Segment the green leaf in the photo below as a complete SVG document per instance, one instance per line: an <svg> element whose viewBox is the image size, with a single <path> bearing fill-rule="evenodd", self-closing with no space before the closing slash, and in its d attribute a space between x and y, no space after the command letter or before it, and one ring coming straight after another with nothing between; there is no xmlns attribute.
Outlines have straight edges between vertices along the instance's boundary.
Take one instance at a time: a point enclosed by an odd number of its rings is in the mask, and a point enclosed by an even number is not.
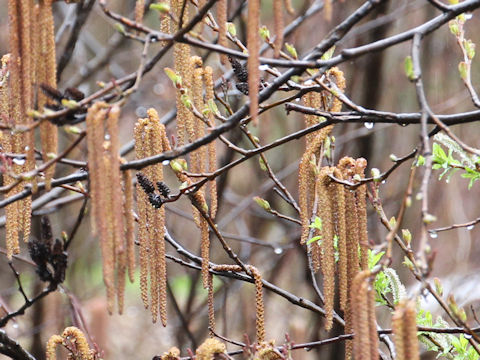
<svg viewBox="0 0 480 360"><path fill-rule="evenodd" d="M322 239L322 237L320 236L315 236L313 237L307 241L307 244L311 244Z"/></svg>
<svg viewBox="0 0 480 360"><path fill-rule="evenodd" d="M417 167L422 166L426 165L425 164L425 157L424 157L421 155L419 155L417 160L416 165Z"/></svg>
<svg viewBox="0 0 480 360"><path fill-rule="evenodd" d="M462 61L462 62L459 63L458 67L459 73L462 79L465 80L467 79L468 73L468 65L467 63Z"/></svg>
<svg viewBox="0 0 480 360"><path fill-rule="evenodd" d="M265 210L267 211L271 210L271 207L268 201L264 199L257 196L252 199L257 203L257 204Z"/></svg>
<svg viewBox="0 0 480 360"><path fill-rule="evenodd" d="M321 60L327 60L331 59L335 50L335 46L333 46L322 55Z"/></svg>
<svg viewBox="0 0 480 360"><path fill-rule="evenodd" d="M237 33L236 28L234 23L228 22L227 25L227 30L231 36L235 38L237 35Z"/></svg>
<svg viewBox="0 0 480 360"><path fill-rule="evenodd" d="M404 64L405 73L408 79L411 81L415 80L414 70L413 63L411 56L407 56L405 59Z"/></svg>
<svg viewBox="0 0 480 360"><path fill-rule="evenodd" d="M315 217L315 218L314 222L309 225L309 228L317 229L318 230L322 230L322 221L319 217Z"/></svg>
<svg viewBox="0 0 480 360"><path fill-rule="evenodd" d="M158 3L150 4L150 9L155 10L159 12L164 14L168 14L170 11L170 6L168 3L162 2L160 3Z"/></svg>
<svg viewBox="0 0 480 360"><path fill-rule="evenodd" d="M294 46L292 44L286 43L285 44L285 48L286 48L288 52L293 58L298 59L298 55L296 50Z"/></svg>

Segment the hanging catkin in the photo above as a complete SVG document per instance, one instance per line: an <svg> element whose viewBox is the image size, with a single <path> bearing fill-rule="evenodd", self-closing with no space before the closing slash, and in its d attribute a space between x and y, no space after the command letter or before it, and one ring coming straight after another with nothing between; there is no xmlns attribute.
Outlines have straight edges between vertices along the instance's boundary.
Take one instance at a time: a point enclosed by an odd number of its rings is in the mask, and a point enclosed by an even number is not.
<svg viewBox="0 0 480 360"><path fill-rule="evenodd" d="M247 63L248 79L248 89L250 101L250 116L253 123L257 124L258 106L259 108L258 100L258 96L260 81L260 76L259 69L260 63L259 59L260 41L259 35L260 13L260 0L248 0L248 13L247 36L247 46L249 55Z"/></svg>
<svg viewBox="0 0 480 360"><path fill-rule="evenodd" d="M137 193L137 198L139 221L138 239L140 244L140 280L141 294L145 307L150 306L153 322L157 321L159 311L162 324L166 326L167 319L166 308L166 266L164 237L165 233L165 211L163 207L153 210L146 193L140 189ZM152 108L147 111L148 118L138 120L135 129L135 148L137 159L152 156L163 152L165 148L166 136L164 126L160 122L158 113ZM163 180L163 164L154 164L144 169L145 176L157 182ZM147 293L150 287L150 301Z"/></svg>
<svg viewBox="0 0 480 360"><path fill-rule="evenodd" d="M416 315L415 302L410 300L401 300L397 305L392 319L392 323L396 353L396 360L416 360L420 359L418 339L417 334Z"/></svg>

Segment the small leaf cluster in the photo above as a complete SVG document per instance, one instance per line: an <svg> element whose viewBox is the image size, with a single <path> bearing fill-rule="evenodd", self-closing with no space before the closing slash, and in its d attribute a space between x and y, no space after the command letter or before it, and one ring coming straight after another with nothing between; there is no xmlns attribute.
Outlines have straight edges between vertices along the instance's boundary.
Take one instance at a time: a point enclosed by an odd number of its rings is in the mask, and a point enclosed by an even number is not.
<svg viewBox="0 0 480 360"><path fill-rule="evenodd" d="M473 347L471 347L467 338L462 334L458 336L451 334L445 334L428 332L419 332L418 335L421 342L426 346L427 350L437 352L437 358L443 358L455 360L478 360L479 356ZM433 322L433 317L430 311L422 309L417 310L417 317L416 321L418 326L437 328L445 328L449 325L440 315Z"/></svg>
<svg viewBox="0 0 480 360"><path fill-rule="evenodd" d="M480 179L480 159L475 156L471 156L464 151L457 143L447 136L438 134L434 137L438 142L434 142L432 150L433 154L433 164L432 168L435 170L443 170L439 176L439 180L447 175L446 181L449 182L451 176L460 170L466 171L460 176L470 180L468 187L469 190L476 181ZM448 153L443 149L439 142L448 148ZM459 160L453 156L454 154L458 156Z"/></svg>
<svg viewBox="0 0 480 360"><path fill-rule="evenodd" d="M406 297L406 291L404 286L401 282L395 270L391 268L386 268L378 273L375 278L374 286L376 293L376 301L377 305L388 305L386 294L392 294L393 302L396 305L401 299ZM384 251L376 252L368 249L368 264L370 271L378 264L385 253Z"/></svg>

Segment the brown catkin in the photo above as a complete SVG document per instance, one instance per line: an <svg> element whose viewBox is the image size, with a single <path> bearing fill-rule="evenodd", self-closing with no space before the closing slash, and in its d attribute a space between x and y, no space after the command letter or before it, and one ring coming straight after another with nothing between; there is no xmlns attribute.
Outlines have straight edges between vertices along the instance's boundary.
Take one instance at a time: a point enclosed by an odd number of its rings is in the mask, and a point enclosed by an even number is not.
<svg viewBox="0 0 480 360"><path fill-rule="evenodd" d="M174 64L176 73L181 75L183 87L187 89L191 89L191 80L193 71L190 60L190 46L186 44L175 43L174 48ZM193 133L193 115L189 109L182 103L181 94L180 90L177 90L176 102L177 112L177 145L181 146L185 144L185 138L189 136L188 134ZM178 19L181 15L184 1L188 0L171 0L171 7L174 14ZM188 4L185 5L183 16L183 24L188 23ZM177 29L172 30L172 34Z"/></svg>
<svg viewBox="0 0 480 360"><path fill-rule="evenodd" d="M203 284L204 288L208 288L209 266L209 254L210 248L209 229L208 224L206 220L202 218L200 223L201 239L201 247L202 269L202 274Z"/></svg>
<svg viewBox="0 0 480 360"><path fill-rule="evenodd" d="M79 356L77 358L84 360L88 360L93 359L92 353L89 346L85 336L81 330L73 326L64 329L62 335L63 339L67 339L71 342L75 344L76 351Z"/></svg>
<svg viewBox="0 0 480 360"><path fill-rule="evenodd" d="M26 114L33 108L33 79L34 72L33 59L35 48L32 44L32 36L34 31L33 18L35 5L33 0L9 0L8 4L9 24L9 44L11 52L11 59L9 69L9 119L11 119L11 125L31 125L33 119ZM13 152L27 154L25 165L13 165L13 172L26 172L34 169L35 165L34 141L33 130L12 135L11 143ZM27 242L30 234L31 216L31 195L17 203L15 212L16 218L13 224L17 231L12 231L11 235L15 236L15 233L23 232L23 238ZM9 238L15 252L20 249L14 245L18 243L18 234L17 239ZM36 191L36 178L32 182L32 191ZM18 190L9 194L14 195Z"/></svg>
<svg viewBox="0 0 480 360"><path fill-rule="evenodd" d="M13 255L20 253L19 242L19 226L20 228L18 209L19 202L14 202L6 206L5 212L6 216L6 246L8 259L11 260ZM1 59L0 88L0 117L8 122L10 121L9 85L8 85L11 56L9 55L4 55ZM8 131L2 132L1 142L2 148L4 152L14 152L14 136ZM6 174L4 176L4 184L7 186L13 183L15 180ZM7 192L6 197L12 196L18 192L18 188L14 187L13 189Z"/></svg>
<svg viewBox="0 0 480 360"><path fill-rule="evenodd" d="M277 58L279 57L281 49L283 45L284 18L283 13L283 0L273 0L274 25L275 40L274 41L274 57Z"/></svg>
<svg viewBox="0 0 480 360"><path fill-rule="evenodd" d="M263 286L262 277L258 269L251 265L250 264L249 269L251 271L255 281L256 299L255 297L256 307L256 329L257 343L261 343L261 342L265 341L265 316L263 296Z"/></svg>
<svg viewBox="0 0 480 360"><path fill-rule="evenodd" d="M106 141L104 144L103 158L102 179L108 185L102 190L103 198L100 206L102 206L101 212L102 216L101 223L102 221L100 240L103 245L102 250L102 257L104 261L104 281L106 285L107 295L107 310L111 315L114 310L114 302L117 291L117 285L115 277L116 268L115 243L116 241L114 225L113 192L113 175L111 163L110 142ZM95 173L95 178L99 180L99 175Z"/></svg>
<svg viewBox="0 0 480 360"><path fill-rule="evenodd" d="M210 337L214 337L215 325L215 320L214 299L213 277L213 276L210 272L208 275L208 302L207 300L208 306L208 315L209 331Z"/></svg>
<svg viewBox="0 0 480 360"><path fill-rule="evenodd" d="M145 4L145 0L137 0L135 6L135 22L138 23L142 23L144 15Z"/></svg>
<svg viewBox="0 0 480 360"><path fill-rule="evenodd" d="M392 324L394 335L394 341L397 355L396 360L416 360L420 359L419 351L419 347L417 335L416 315L415 302L410 300L401 300L396 307L396 309L392 318Z"/></svg>
<svg viewBox="0 0 480 360"><path fill-rule="evenodd" d="M248 81L248 87L250 102L250 116L253 123L257 124L257 116L259 104L258 103L258 96L260 80L259 66L260 66L259 56L260 44L259 36L260 12L260 0L248 0L248 13L247 36L247 45L249 56L247 61Z"/></svg>
<svg viewBox="0 0 480 360"><path fill-rule="evenodd" d="M322 136L320 135L313 139L313 141L307 145L307 148L303 155L299 165L299 200L300 214L302 225L301 244L305 244L308 237L310 228L309 228L314 198L314 193L315 175L313 169L312 158L314 154L318 152L323 142Z"/></svg>
<svg viewBox="0 0 480 360"><path fill-rule="evenodd" d="M113 230L112 207L110 202L112 198L111 188L116 185L109 183L112 181L111 156L108 151L110 146L109 142L104 142L104 122L107 117L108 112L106 103L98 102L89 108L86 119L87 129L88 160L89 178L89 190L92 201L92 226L94 230L99 236L102 253L103 265L103 277L106 288L107 296L107 304L108 310L111 314L113 311L115 291L115 250Z"/></svg>
<svg viewBox="0 0 480 360"><path fill-rule="evenodd" d="M332 20L332 0L325 0L324 3L324 21L325 19L328 23L329 22Z"/></svg>
<svg viewBox="0 0 480 360"><path fill-rule="evenodd" d="M219 27L218 34L218 45L225 47L227 47L227 0L219 0L217 4L217 15L218 29ZM225 54L220 54L220 61L222 65L226 65L228 59Z"/></svg>
<svg viewBox="0 0 480 360"><path fill-rule="evenodd" d="M369 284L368 295L368 319L369 327L370 349L370 359L379 359L379 342L377 330L376 315L375 310L376 306L375 301L375 294L376 292L373 287L370 280Z"/></svg>
<svg viewBox="0 0 480 360"><path fill-rule="evenodd" d="M163 326L166 326L167 318L166 297L167 293L165 247L164 237L165 233L165 211L163 207L159 209L152 209L148 197L140 187L137 192L137 201L139 220L139 226L138 237L140 245L140 283L142 300L146 308L149 304L153 322L157 321L159 314ZM135 148L137 159L139 159L163 152L167 142L165 128L160 122L159 116L155 109L151 108L147 111L148 119L139 119L135 127ZM145 175L154 182L163 181L163 164L154 164L144 169ZM150 287L150 302L147 294Z"/></svg>
<svg viewBox="0 0 480 360"><path fill-rule="evenodd" d="M125 222L126 239L127 259L128 274L130 282L133 283L134 281L135 263L135 240L134 225L135 221L133 213L134 205L134 197L132 176L131 171L127 170L122 173L123 177L123 183L124 197L123 210Z"/></svg>
<svg viewBox="0 0 480 360"><path fill-rule="evenodd" d="M45 0L39 3L37 20L36 22L38 30L39 38L35 47L36 51L35 58L35 68L36 66L35 76L37 85L43 83L55 88L57 87L56 74L56 54L55 45L54 22L51 0ZM42 157L45 162L50 159L50 154L54 154L57 152L58 136L57 126L48 121L43 121L40 126L40 135L42 147ZM40 112L50 101L37 87L37 105ZM45 178L46 190L50 190L51 180L55 171L55 164L45 170Z"/></svg>
<svg viewBox="0 0 480 360"><path fill-rule="evenodd" d="M325 167L321 169L316 181L316 186L318 205L317 216L322 220L321 242L315 242L312 246L318 246L321 244L322 253L321 260L321 267L323 275L323 288L325 300L325 308L326 316L325 329L330 330L333 323L334 291L335 289L335 266L334 243L334 223L332 207L332 198L329 189L330 179L328 175L331 171L329 167Z"/></svg>
<svg viewBox="0 0 480 360"><path fill-rule="evenodd" d="M54 335L49 338L49 339L46 346L46 359L49 360L55 360L57 359L56 352L57 345L62 344L63 340L62 336L58 335Z"/></svg>
<svg viewBox="0 0 480 360"><path fill-rule="evenodd" d="M346 236L346 240L347 280L347 292L351 294L352 281L359 271L358 246L358 228L356 210L355 193L347 188L344 189L345 201L345 212ZM355 165L355 162L352 158L346 157L339 161L338 169L342 174L343 179L349 181L353 178ZM344 309L345 313L345 332L350 332L353 330L352 323L352 307L351 296L348 296L346 305ZM346 359L350 359L353 350L351 341L346 341Z"/></svg>
<svg viewBox="0 0 480 360"><path fill-rule="evenodd" d="M213 74L213 70L210 66L206 66L204 70L205 94L205 100L208 107L209 103L214 101L214 89ZM210 216L213 220L216 215L218 205L217 200L217 193L216 180L214 179L208 182L210 193ZM217 168L216 145L214 141L213 141L208 144L208 172L214 172ZM214 115L212 111L210 111L208 117L209 122L208 126L213 127L215 124L215 120Z"/></svg>
<svg viewBox="0 0 480 360"><path fill-rule="evenodd" d="M149 308L148 285L148 249L150 248L149 239L147 231L147 222L146 217L147 212L150 208L148 201L148 197L140 187L140 186L137 182L137 200L138 222L139 259L140 267L140 281L141 297L145 308ZM147 156L145 149L148 139L144 131L144 127L148 121L145 119L139 119L134 129L135 139L135 151L137 159L141 159Z"/></svg>
<svg viewBox="0 0 480 360"><path fill-rule="evenodd" d="M357 218L358 227L360 251L360 262L362 270L368 269L368 252L369 246L368 242L367 221L366 198L366 185L362 185L357 188L355 192L357 213L358 220ZM355 174L360 176L360 178L364 178L364 171L367 164L365 159L361 158L356 159Z"/></svg>
<svg viewBox="0 0 480 360"><path fill-rule="evenodd" d="M332 67L332 68L328 70L327 75L330 77L334 77L336 86L342 91L344 91L346 86L346 82L345 79L344 74L340 69L336 67ZM336 97L334 97L331 107L330 106L329 111L333 112L337 112L341 111L342 106L342 102Z"/></svg>
<svg viewBox="0 0 480 360"><path fill-rule="evenodd" d="M226 352L226 346L216 338L208 338L202 343L196 351L196 359L201 360L209 360L218 358L222 357L217 354L222 354Z"/></svg>
<svg viewBox="0 0 480 360"><path fill-rule="evenodd" d="M122 314L123 308L126 272L129 262L127 257L128 245L127 233L128 222L125 209L127 202L127 192L123 190L123 176L120 171L119 144L119 124L120 108L116 105L110 106L103 102L98 102L89 108L86 115L89 181L89 193L92 205L92 227L94 234L99 236L103 262L103 276L107 294L107 306L109 313L113 312L116 297L118 306L118 312ZM133 205L133 198L129 203L130 213ZM109 141L104 141L108 134Z"/></svg>
<svg viewBox="0 0 480 360"><path fill-rule="evenodd" d="M249 264L248 269L251 273L254 279L255 286L256 300L255 298L256 306L256 329L257 343L265 342L265 314L263 296L263 285L262 278L261 274L257 268ZM212 271L226 272L224 271L236 272L240 272L244 270L238 265L226 265L220 264L212 267Z"/></svg>
<svg viewBox="0 0 480 360"><path fill-rule="evenodd" d="M292 4L291 0L284 0L285 4L285 7L287 11L290 15L294 15L295 13L295 11L292 5Z"/></svg>
<svg viewBox="0 0 480 360"><path fill-rule="evenodd" d="M351 299L352 313L352 322L354 335L353 346L356 360L371 360L370 353L370 335L368 297L370 271L366 270L356 275L352 282L352 286L350 295Z"/></svg>
<svg viewBox="0 0 480 360"><path fill-rule="evenodd" d="M166 34L170 34L172 33L170 16L164 14L160 14L161 19L160 20L160 31ZM164 40L163 40L159 42L161 46L165 46L168 42ZM171 7L171 1L169 0L165 0L167 1L161 1Z"/></svg>
<svg viewBox="0 0 480 360"><path fill-rule="evenodd" d="M312 91L301 97L305 105L306 106L318 109L321 107L321 94L317 92ZM304 117L305 127L310 127L319 123L320 117L313 115L306 114ZM321 130L310 133L306 135L306 142L308 146Z"/></svg>
<svg viewBox="0 0 480 360"><path fill-rule="evenodd" d="M339 287L340 307L343 311L346 309L348 293L347 276L348 278L347 265L347 252L346 237L345 194L343 185L336 183L331 183L330 186L334 188L334 208L336 231L337 237L338 257L339 255L338 266ZM342 174L338 168L334 168L333 174L337 179L342 180L343 178Z"/></svg>

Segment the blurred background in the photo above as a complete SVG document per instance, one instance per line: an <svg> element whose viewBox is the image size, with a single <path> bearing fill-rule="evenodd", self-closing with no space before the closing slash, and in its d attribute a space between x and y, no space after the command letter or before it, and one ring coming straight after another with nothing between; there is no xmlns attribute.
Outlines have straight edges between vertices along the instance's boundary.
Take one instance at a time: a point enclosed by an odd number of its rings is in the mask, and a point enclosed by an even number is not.
<svg viewBox="0 0 480 360"><path fill-rule="evenodd" d="M47 339L83 317L89 333L108 359L150 359L176 345L185 357L187 348L195 349L208 336L206 298L198 272L172 262L168 262L169 307L167 328L152 323L150 314L141 303L138 279L127 287L124 315L108 315L102 275L100 248L92 234L88 212L69 251L69 265L64 289L48 296L6 327L7 333L42 360ZM257 266L267 280L296 295L319 303L311 285L304 247L299 246L299 227L265 213L251 200L255 195L264 198L278 211L297 218L295 211L273 191L273 183L261 169L257 158L253 158L218 178L220 205L216 221L232 247L245 261ZM143 45L121 35L95 3L81 31L70 62L66 65L59 82L59 89L75 86L88 95L99 89L98 82L118 79L135 71L139 65ZM395 112L417 112L419 108L413 84L409 82L404 73L404 59L410 52L410 43L404 43L380 52L367 55L339 65L347 79L346 95L356 103L367 108ZM463 55L446 25L425 38L422 49L423 78L429 104L436 114L451 114L475 109L458 74L457 66ZM468 230L464 228L439 233L430 243L436 255L432 276L442 279L446 294L453 292L460 306L476 305L480 293L478 284L479 228ZM419 142L420 126L415 126L346 124L335 126L333 133L336 139L335 162L343 156L367 158L369 167L385 171L391 166L390 153L400 157L410 152ZM351 31L339 44L336 51L369 43L401 32L423 23L441 13L424 0L398 0L386 2ZM245 333L253 340L255 335L254 285L215 277L217 333L241 342ZM342 329L334 328L329 335L323 329L323 319L309 311L293 305L275 294L265 291L267 338L283 344L286 332L296 344L339 335ZM162 69L166 66L173 67L171 51L143 79L138 91L131 96L122 110L121 119L122 144L129 145L134 124L139 117L145 117L147 108L154 107L162 117L175 108L175 91ZM478 183L468 190L468 181L455 174L447 185L434 170L430 187L430 212L439 218L431 228L470 221L480 216ZM356 0L333 2L333 21L326 21L321 10L306 20L284 41L294 44L299 55L304 54L323 39L332 28L356 9L363 2ZM34 214L32 237L38 235L39 215L49 213L56 237L73 227L82 203L81 197L60 189L55 198ZM298 163L306 144L301 139L265 153L273 170L293 195L298 200ZM188 199L167 204L167 229L175 239L192 252L199 254L199 232L193 223ZM278 107L260 116L260 126L251 128L263 145L304 127L302 115L294 113L287 116L283 107ZM388 217L396 216L407 184L411 162L406 162L380 188L380 195ZM82 11L82 5L59 2L54 5L58 60L62 57L76 18ZM9 310L17 309L23 302L5 256L0 254L0 302ZM411 230L414 246L421 233L420 202L415 200L423 170L415 176L412 206L408 209L402 227ZM295 350L294 359L342 359L343 343L307 351ZM14 260L28 294L35 294L43 288L31 265ZM479 124L472 123L453 127L454 133L470 146L479 147ZM229 15L244 7L234 21L240 39L245 43L246 23L246 7L241 0L229 0ZM387 233L369 204L369 238L373 244L382 244ZM7 0L0 1L0 55L8 53L8 25ZM411 274L401 263L404 255L394 247L395 260L392 265L398 272L402 281L412 293L418 290ZM132 18L135 0L108 1L111 10ZM466 23L466 36L476 43L480 40L478 13ZM272 0L262 0L261 22L273 31ZM289 23L313 4L311 0L294 0L295 15L285 14L285 24ZM217 240L213 238L211 257L217 263L230 263ZM213 66L216 80L230 70L219 63L218 55L212 54L205 63ZM217 147L219 164L227 163L236 157L220 143ZM154 29L160 29L158 13L146 12L144 23ZM236 129L227 135L229 139L240 146L249 148L248 143ZM83 143L69 158L86 161L86 144ZM382 327L390 327L388 309L379 309L379 322ZM71 142L71 136L60 128L60 148ZM67 165L58 165L56 177L65 176L73 171ZM246 96L231 96L234 110L246 100ZM174 190L180 185L168 170L167 182ZM479 67L474 58L473 85L479 82ZM203 35L209 41L216 36L205 26ZM148 55L154 55L162 45L152 44ZM173 120L167 126L168 135L176 133ZM431 301L425 304L434 313L441 313ZM192 54L205 55L205 50L192 49ZM284 94L278 94L267 103L281 98ZM134 159L134 152L129 152L125 158ZM23 243L22 256L29 258ZM233 345L227 345L231 351L239 348ZM177 255L168 245L167 252Z"/></svg>

